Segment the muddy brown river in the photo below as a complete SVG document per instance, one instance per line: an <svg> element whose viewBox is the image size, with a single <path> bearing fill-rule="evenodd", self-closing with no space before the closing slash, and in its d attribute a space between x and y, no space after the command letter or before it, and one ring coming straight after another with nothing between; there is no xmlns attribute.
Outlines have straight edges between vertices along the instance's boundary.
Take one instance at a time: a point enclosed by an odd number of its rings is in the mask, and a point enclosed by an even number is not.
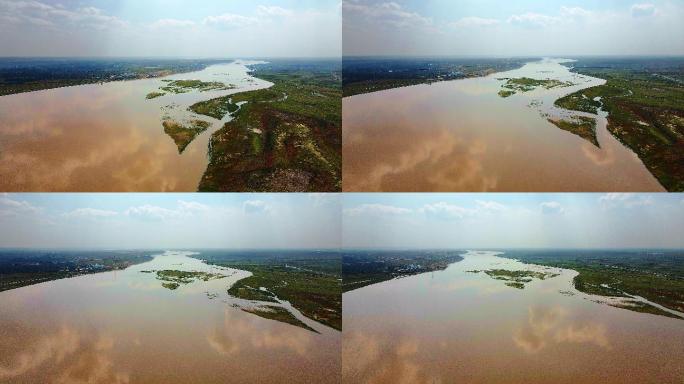
<svg viewBox="0 0 684 384"><path fill-rule="evenodd" d="M572 281L576 271L527 265L499 256L497 252L468 251L462 261L453 264L443 271L392 280L344 293L343 364L343 383L628 383L680 383L684 375L684 320L635 312L606 305L601 298L584 294L574 289ZM474 271L491 269L528 270L558 274L554 277L529 282L523 290L508 286L504 282Z"/></svg>
<svg viewBox="0 0 684 384"><path fill-rule="evenodd" d="M197 102L245 91L266 88L273 84L248 75L247 65L257 62L235 61L230 63L209 66L205 70L160 78L86 85L40 91L0 97L0 190L7 192L43 192L62 191L85 192L165 192L170 191L195 192L208 163L208 144L211 134L232 117L228 116L222 121L189 112L187 108ZM210 128L201 134L180 154L172 138L165 134L161 121L167 118L183 121L200 119L210 123ZM170 93L147 101L146 95L166 85L165 80L200 80L234 85L235 89L200 92L196 90L180 94Z"/></svg>
<svg viewBox="0 0 684 384"><path fill-rule="evenodd" d="M574 134L562 130L547 121L547 117L562 115L561 111L553 106L555 99L585 88L603 84L604 80L571 73L560 58L527 63L521 68L484 77L413 86L349 97L343 100L343 189L350 192L461 192L500 191L519 192L663 191L662 187L636 155L616 140L606 129L606 114L602 113L598 120L597 133L600 148ZM570 80L575 86L547 89L542 87L506 98L498 96L505 78L519 78Z"/></svg>
<svg viewBox="0 0 684 384"><path fill-rule="evenodd" d="M245 303L228 295L225 290L234 282L251 274L247 272L208 265L184 252L167 251L158 255L151 261L120 271L89 275L43 283L0 293L0 383L183 383L333 383L339 381L341 333L306 318L286 304L295 316L320 333L252 315L236 307ZM206 281L199 280L172 290L163 287L155 274L142 271L163 269L202 272L227 275L222 279Z"/></svg>

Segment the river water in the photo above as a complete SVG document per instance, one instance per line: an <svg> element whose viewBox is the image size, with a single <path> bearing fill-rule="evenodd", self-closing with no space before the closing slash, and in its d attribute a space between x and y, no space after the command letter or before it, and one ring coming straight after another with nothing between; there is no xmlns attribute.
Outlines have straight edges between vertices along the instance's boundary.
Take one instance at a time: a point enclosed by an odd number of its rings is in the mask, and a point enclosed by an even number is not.
<svg viewBox="0 0 684 384"><path fill-rule="evenodd" d="M606 114L602 112L598 120L597 133L600 148L574 134L561 130L549 122L546 118L568 115L552 105L558 98L585 88L603 84L604 80L571 73L561 59L545 59L529 63L518 69L483 77L419 85L348 97L343 100L343 174L345 191L449 192L510 191L560 192L567 191L663 191L662 187L633 152L622 145L606 129ZM574 86L549 89L540 88L506 98L497 95L506 78L522 78L569 80Z"/></svg>
<svg viewBox="0 0 684 384"><path fill-rule="evenodd" d="M95 84L40 91L0 97L0 189L4 191L39 192L62 191L90 192L109 191L115 192L138 191L157 192L174 191L195 192L208 163L208 144L211 134L222 126L229 116L222 121L188 112L187 108L197 102L240 92L271 87L271 83L249 76L247 66L259 62L235 61L230 63L209 66L201 71L179 74L161 78ZM172 138L165 134L162 122L167 117L181 122L198 118L211 123L211 127L200 135L180 154ZM214 81L235 85L235 89L203 92L196 91L180 94L169 93L161 97L146 101L146 95L167 84L162 80L191 80Z"/></svg>
<svg viewBox="0 0 684 384"><path fill-rule="evenodd" d="M336 382L339 376L341 333L308 319L285 303L297 317L319 333L249 314L236 307L246 302L228 296L226 289L237 280L249 276L249 272L212 266L192 257L192 253L167 251L148 262L130 267L122 271L101 273L54 281L0 293L0 383L252 383L261 382L284 383ZM206 282L199 280L172 290L163 288L155 273L142 272L166 269L224 274L228 277Z"/></svg>
<svg viewBox="0 0 684 384"><path fill-rule="evenodd" d="M351 383L597 383L680 383L684 374L684 320L634 312L599 303L599 298L576 291L571 283L576 271L529 265L498 256L498 252L470 251L464 255L464 260L453 264L443 271L392 280L345 293L343 297L344 309L343 348L343 383ZM528 270L559 274L558 276L528 283L524 289L513 288L478 271L491 269Z"/></svg>

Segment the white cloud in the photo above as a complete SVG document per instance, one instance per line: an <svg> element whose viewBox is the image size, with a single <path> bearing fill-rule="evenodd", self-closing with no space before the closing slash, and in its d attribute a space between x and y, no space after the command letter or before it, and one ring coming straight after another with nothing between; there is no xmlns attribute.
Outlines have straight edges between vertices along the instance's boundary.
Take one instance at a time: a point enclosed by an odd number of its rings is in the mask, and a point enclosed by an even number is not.
<svg viewBox="0 0 684 384"><path fill-rule="evenodd" d="M480 210L491 211L502 211L507 209L508 208L504 205L500 203L493 201L481 201L479 200L475 202Z"/></svg>
<svg viewBox="0 0 684 384"><path fill-rule="evenodd" d="M314 204L316 207L332 203L340 202L340 198L339 195L330 193L309 193L308 195L311 200L313 200Z"/></svg>
<svg viewBox="0 0 684 384"><path fill-rule="evenodd" d="M464 17L450 24L454 27L460 28L479 27L485 27L494 26L500 24L500 21L496 19L475 17Z"/></svg>
<svg viewBox="0 0 684 384"><path fill-rule="evenodd" d="M125 215L135 218L147 220L163 220L175 218L179 217L181 215L178 211L165 208L157 206L147 204L141 206L128 208L124 212Z"/></svg>
<svg viewBox="0 0 684 384"><path fill-rule="evenodd" d="M267 202L260 200L248 200L243 203L243 211L246 213L260 213L267 212L271 210L271 206Z"/></svg>
<svg viewBox="0 0 684 384"><path fill-rule="evenodd" d="M118 215L118 212L109 210L105 210L90 208L79 208L65 214L64 216L68 218L104 218L116 216Z"/></svg>
<svg viewBox="0 0 684 384"><path fill-rule="evenodd" d="M544 202L540 204L541 210L543 214L562 214L566 211L564 207L559 203L554 201L549 201L551 202Z"/></svg>
<svg viewBox="0 0 684 384"><path fill-rule="evenodd" d="M561 9L561 15L568 17L580 18L584 18L593 16L593 12L584 9L580 7L570 7L562 6Z"/></svg>
<svg viewBox="0 0 684 384"><path fill-rule="evenodd" d="M651 205L653 202L651 195L646 195L630 193L609 193L601 196L599 200L603 205L605 207L623 206L628 208Z"/></svg>
<svg viewBox="0 0 684 384"><path fill-rule="evenodd" d="M190 20L168 19L161 19L156 21L150 25L153 28L186 28L195 26L196 24L195 22Z"/></svg>
<svg viewBox="0 0 684 384"><path fill-rule="evenodd" d="M394 2L386 2L374 4L361 4L357 1L349 0L343 1L343 11L357 14L374 23L388 25L401 28L428 26L432 25L432 20L417 13L405 10L401 5Z"/></svg>
<svg viewBox="0 0 684 384"><path fill-rule="evenodd" d="M357 216L369 214L372 215L398 215L407 214L412 212L412 210L405 208L388 205L380 204L363 204L356 207L343 210L345 214L351 216Z"/></svg>
<svg viewBox="0 0 684 384"><path fill-rule="evenodd" d="M199 212L208 212L211 208L207 205L197 202L189 201L178 200L179 211L188 213Z"/></svg>
<svg viewBox="0 0 684 384"><path fill-rule="evenodd" d="M10 197L6 194L0 196L0 215L10 215L29 214L38 213L40 209L25 201L20 200L16 200Z"/></svg>
<svg viewBox="0 0 684 384"><path fill-rule="evenodd" d="M264 16L269 16L288 17L293 16L294 12L288 9L276 6L268 6L260 5L257 9L257 13Z"/></svg>
<svg viewBox="0 0 684 384"><path fill-rule="evenodd" d="M631 13L633 17L646 17L655 15L657 11L656 7L652 4L648 3L643 3L641 4L634 4L631 8Z"/></svg>
<svg viewBox="0 0 684 384"><path fill-rule="evenodd" d="M61 5L52 5L33 0L22 0L18 1L6 0L0 0L0 14L2 14L4 19L21 21L26 23L45 27L48 26L61 28L68 25L100 29L123 27L128 25L128 23L114 16L107 15L100 9L93 7L84 7L68 9Z"/></svg>
<svg viewBox="0 0 684 384"><path fill-rule="evenodd" d="M562 20L558 17L550 16L541 14L528 12L524 14L518 15L513 15L508 19L508 23L524 27L530 27L534 28L541 27L547 27L555 24L560 22Z"/></svg>
<svg viewBox="0 0 684 384"><path fill-rule="evenodd" d="M421 212L425 213L426 215L441 219L458 219L463 218L469 215L476 213L476 210L470 209L455 205L444 202L439 202L437 203L424 205L421 209Z"/></svg>
<svg viewBox="0 0 684 384"><path fill-rule="evenodd" d="M222 15L216 16L211 16L207 17L203 20L203 24L212 26L216 26L234 28L242 28L252 26L257 24L260 22L257 18L234 14L227 13Z"/></svg>

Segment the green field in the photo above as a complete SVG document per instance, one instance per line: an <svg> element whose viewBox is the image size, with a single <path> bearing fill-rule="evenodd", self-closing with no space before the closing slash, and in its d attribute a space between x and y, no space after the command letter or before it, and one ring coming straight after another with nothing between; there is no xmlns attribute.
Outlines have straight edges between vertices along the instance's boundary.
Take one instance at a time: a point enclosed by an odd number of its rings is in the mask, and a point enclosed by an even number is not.
<svg viewBox="0 0 684 384"><path fill-rule="evenodd" d="M209 116L219 120L223 119L228 113L234 113L239 109L239 105L232 103L232 96L227 96L196 103L189 108L193 112L203 115Z"/></svg>
<svg viewBox="0 0 684 384"><path fill-rule="evenodd" d="M641 253L612 251L600 252L596 251L576 252L567 251L562 253L524 252L506 252L503 257L518 259L522 262L573 270L579 273L572 282L577 290L592 295L623 298L629 299L633 296L638 296L675 311L684 312L684 257L677 252L663 252L663 255L654 256ZM633 300L626 300L627 305L615 305L621 308L671 317L678 317L653 306Z"/></svg>
<svg viewBox="0 0 684 384"><path fill-rule="evenodd" d="M278 302L278 299L288 301L305 316L335 329L341 330L342 320L341 283L338 276L316 271L312 269L296 269L283 264L261 263L221 263L221 265L252 272L252 276L238 281L228 290L229 294L235 297L250 300L269 302Z"/></svg>
<svg viewBox="0 0 684 384"><path fill-rule="evenodd" d="M330 73L307 72L301 73L283 73L265 70L255 75L274 84L271 88L232 95L230 101L215 99L193 107L215 117L234 108L231 104L246 102L235 115L234 119L213 134L210 145L210 161L199 187L200 191L242 192L255 191L304 192L310 191L331 192L341 191L341 85L333 81Z"/></svg>
<svg viewBox="0 0 684 384"><path fill-rule="evenodd" d="M555 101L558 107L596 114L599 107L608 112L608 129L611 134L637 154L649 170L668 191L684 191L684 86L681 82L646 72L616 69L582 69L576 71L582 74L605 79L607 84L582 90ZM600 101L594 100L600 97Z"/></svg>

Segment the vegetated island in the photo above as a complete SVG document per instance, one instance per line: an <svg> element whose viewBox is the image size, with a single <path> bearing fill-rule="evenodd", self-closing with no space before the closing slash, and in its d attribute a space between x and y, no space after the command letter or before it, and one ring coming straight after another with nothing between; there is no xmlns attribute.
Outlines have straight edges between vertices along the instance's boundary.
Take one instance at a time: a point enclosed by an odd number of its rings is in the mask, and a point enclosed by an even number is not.
<svg viewBox="0 0 684 384"><path fill-rule="evenodd" d="M188 145L200 134L208 129L210 125L208 122L200 120L193 120L189 122L189 126L181 125L181 123L171 120L164 120L163 122L164 132L172 138L177 146L179 154L182 154Z"/></svg>
<svg viewBox="0 0 684 384"><path fill-rule="evenodd" d="M563 130L572 133L588 141L597 147L601 148L597 138L596 128L597 124L596 119L584 116L573 116L575 117L561 119L555 118L549 118L546 120Z"/></svg>
<svg viewBox="0 0 684 384"><path fill-rule="evenodd" d="M96 273L125 269L133 265L142 263L152 260L154 252L144 251L76 251L20 250L0 250L0 291L4 291L49 281Z"/></svg>
<svg viewBox="0 0 684 384"><path fill-rule="evenodd" d="M504 98L509 97L517 93L523 93L532 91L540 87L548 90L549 89L574 86L575 84L571 82L565 82L555 79L535 79L524 77L520 78L501 78L496 80L505 81L502 85L502 90L497 94Z"/></svg>
<svg viewBox="0 0 684 384"><path fill-rule="evenodd" d="M491 270L487 270L479 271L475 270L466 272L473 273L478 273L482 272L484 273L493 279L504 281L506 286L519 289L524 289L526 284L536 280L534 279L543 280L559 276L557 273L522 270L514 270L516 271L499 269L495 269Z"/></svg>
<svg viewBox="0 0 684 384"><path fill-rule="evenodd" d="M230 62L230 60L157 59L114 59L110 58L96 59L48 58L0 58L0 96L42 90L72 86L117 81L162 77L174 74L198 71L215 64Z"/></svg>
<svg viewBox="0 0 684 384"><path fill-rule="evenodd" d="M387 250L377 251L369 251L359 250L357 251L345 251L342 256L342 270L344 278L343 291L347 292L370 285L397 278L430 272L444 270L451 264L463 260L462 251L427 250L423 251L403 250L391 251Z"/></svg>
<svg viewBox="0 0 684 384"><path fill-rule="evenodd" d="M669 192L684 191L684 58L583 58L576 62L563 64L571 67L573 72L606 80L607 84L582 90L557 100L554 105L562 108L596 114L599 108L608 112L608 131L622 143L636 153L648 169Z"/></svg>
<svg viewBox="0 0 684 384"><path fill-rule="evenodd" d="M515 259L525 263L575 270L579 273L572 281L576 289L587 294L624 299L617 302L604 302L606 304L634 311L676 318L682 317L639 300L638 297L642 297L653 303L684 314L684 251L658 250L619 251L615 250L577 251L566 250L558 251L508 251L499 256Z"/></svg>
<svg viewBox="0 0 684 384"><path fill-rule="evenodd" d="M263 306L258 306L246 308L241 308L242 311L256 315L260 317L285 323L300 327L312 332L320 333L297 318L289 311L285 308L273 305L261 305Z"/></svg>
<svg viewBox="0 0 684 384"><path fill-rule="evenodd" d="M252 67L252 75L271 82L273 86L267 89L245 92L198 103L190 107L190 111L221 119L228 113L233 113L233 118L211 136L208 167L201 180L199 190L205 192L253 192L268 191L291 192L341 192L341 98L340 63L336 61L289 61L279 60L268 64L260 64Z"/></svg>
<svg viewBox="0 0 684 384"><path fill-rule="evenodd" d="M203 251L195 257L202 258L207 263L251 272L252 276L239 280L227 290L232 297L256 302L275 303L286 301L308 318L337 330L342 330L342 301L340 256L338 252L328 251ZM285 317L281 309L275 310L261 304L256 307L242 308L248 312L270 319L281 320ZM289 316L300 322L291 313ZM294 321L285 321L296 325Z"/></svg>
<svg viewBox="0 0 684 384"><path fill-rule="evenodd" d="M486 76L494 73L517 69L533 59L518 58L514 59L491 59L481 58L477 59L457 58L391 58L369 57L344 57L343 62L343 97L420 84L428 84L443 81Z"/></svg>
<svg viewBox="0 0 684 384"><path fill-rule="evenodd" d="M207 281L225 278L227 275L211 273L192 271L166 270L162 270L158 271L142 271L146 273L156 272L156 278L162 282L162 286L167 289L174 290L178 288L182 285L186 285L199 280L203 281Z"/></svg>

